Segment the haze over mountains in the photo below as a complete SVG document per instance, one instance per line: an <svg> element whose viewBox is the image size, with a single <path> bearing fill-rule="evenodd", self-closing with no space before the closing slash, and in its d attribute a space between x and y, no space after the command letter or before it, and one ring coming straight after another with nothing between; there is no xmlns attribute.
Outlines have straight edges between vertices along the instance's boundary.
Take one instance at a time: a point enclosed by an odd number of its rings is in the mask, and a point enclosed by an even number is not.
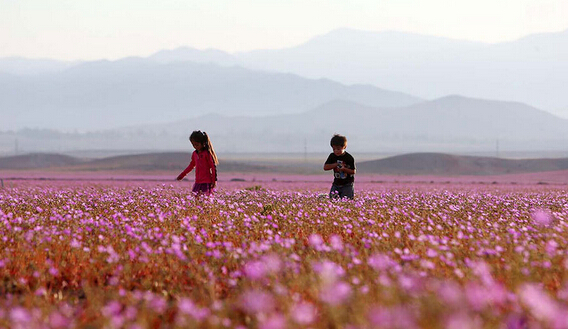
<svg viewBox="0 0 568 329"><path fill-rule="evenodd" d="M494 151L497 143L502 151L524 151L531 150L567 152L568 138L568 121L520 103L481 100L455 96L448 97L397 108L384 108L364 106L353 102L337 100L326 103L311 110L300 113L256 117L209 114L163 124L140 125L87 133L64 133L52 131L27 130L16 133L0 132L0 147L8 148L13 147L13 140L17 138L22 148L52 152L56 151L88 149L135 150L141 151L156 150L176 150L189 149L188 134L195 127L207 131L213 139L217 151L222 153L257 152L328 152L330 136L339 131L349 136L349 151L356 152L396 153L401 152L481 152Z"/></svg>
<svg viewBox="0 0 568 329"><path fill-rule="evenodd" d="M312 78L325 77L344 83L369 83L388 89L401 91L429 99L455 94L471 97L522 102L555 113L568 109L568 93L564 92L568 79L568 30L558 33L547 33L531 35L512 42L486 44L397 32L370 32L345 29L339 29L290 49L251 52L237 55L245 64L245 66L293 73Z"/></svg>
<svg viewBox="0 0 568 329"><path fill-rule="evenodd" d="M54 151L85 149L146 149L166 150L187 148L187 135L193 128L210 131L220 149L239 152L295 151L307 147L311 150L325 148L332 133L339 132L350 136L350 148L367 151L469 151L494 149L497 142L503 150L545 150L568 151L568 121L541 110L557 114L568 108L568 94L564 90L568 82L568 32L532 35L510 43L486 44L397 32L373 32L339 29L292 48L232 54L212 49L203 51L187 48L161 51L147 58L126 58L121 60L73 63L48 60L0 59L0 154L10 154L16 141L22 151Z"/></svg>
<svg viewBox="0 0 568 329"><path fill-rule="evenodd" d="M309 78L326 78L346 84L371 84L381 88L408 93L419 97L432 99L452 94L498 100L518 101L555 113L568 110L568 95L562 92L568 80L568 31L530 35L515 41L492 44L473 42L394 31L376 32L347 29L338 29L327 34L315 37L296 47L272 50L260 50L242 53L230 54L216 49L198 50L187 47L160 51L146 59L163 64L182 61L190 61L198 63L213 63L225 66L237 65L247 68L292 73ZM46 60L28 60L28 72L35 68L38 73L64 69L75 63L53 61L49 70ZM23 59L0 59L0 72L16 74L23 72Z"/></svg>
<svg viewBox="0 0 568 329"><path fill-rule="evenodd" d="M163 64L140 58L129 58L113 62L103 61L84 63L60 72L43 74L38 76L0 76L0 106L3 118L0 129L17 129L25 127L38 127L56 129L74 129L89 130L119 127L138 124L179 120L210 113L229 115L264 115L302 112L334 99L345 99L373 106L402 106L420 102L419 98L366 85L347 86L326 79L314 80L288 74L254 71L238 67L223 67L212 64L200 64L192 62L179 62Z"/></svg>

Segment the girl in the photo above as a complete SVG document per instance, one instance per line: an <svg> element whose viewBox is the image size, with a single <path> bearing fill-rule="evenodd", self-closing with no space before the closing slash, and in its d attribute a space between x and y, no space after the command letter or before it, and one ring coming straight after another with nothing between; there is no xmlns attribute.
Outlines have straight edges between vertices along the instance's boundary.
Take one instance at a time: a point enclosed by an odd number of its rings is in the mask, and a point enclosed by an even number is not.
<svg viewBox="0 0 568 329"><path fill-rule="evenodd" d="M218 164L218 159L208 136L205 132L197 131L193 131L189 138L195 150L192 154L191 161L187 168L182 173L178 175L177 180L182 180L195 167L195 182L192 191L197 194L211 194L216 185L217 177L216 165Z"/></svg>

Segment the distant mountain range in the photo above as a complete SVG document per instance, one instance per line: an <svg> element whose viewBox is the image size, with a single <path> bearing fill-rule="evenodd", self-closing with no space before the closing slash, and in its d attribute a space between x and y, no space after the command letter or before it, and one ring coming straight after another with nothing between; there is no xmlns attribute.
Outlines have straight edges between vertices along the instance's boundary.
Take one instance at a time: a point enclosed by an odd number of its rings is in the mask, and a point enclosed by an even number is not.
<svg viewBox="0 0 568 329"><path fill-rule="evenodd" d="M465 153L495 151L545 151L568 152L568 121L521 103L483 100L454 96L397 108L370 107L347 101L332 101L305 112L291 114L263 116L229 116L217 114L210 114L164 124L141 125L83 133L64 133L56 131L31 129L0 133L0 152L6 154L13 150L16 139L21 150L40 150L46 152L59 152L73 150L186 150L191 148L188 138L191 131L198 129L207 131L218 151L223 153L260 152L307 152L314 153L329 152L329 140L334 133L346 134L349 141L348 150L355 152L386 153L437 152Z"/></svg>
<svg viewBox="0 0 568 329"><path fill-rule="evenodd" d="M161 64L149 59L130 58L114 62L102 61L85 63L60 71L30 76L17 76L0 73L0 130L19 129L26 127L73 130L95 130L147 123L167 122L190 118L211 113L226 115L268 115L303 112L335 99L348 100L371 106L392 107L413 104L423 100L406 94L384 90L368 85L356 85L348 86L325 79L313 80L290 74L262 72L236 67L224 67L213 64L202 64L191 62L180 62Z"/></svg>
<svg viewBox="0 0 568 329"><path fill-rule="evenodd" d="M447 176L470 175L496 175L568 170L568 158L556 159L522 159L516 160L487 157L462 156L438 153L413 153L376 160L359 162L357 166L357 174L412 175L440 175ZM57 154L32 154L9 157L0 157L0 169L9 169L13 170L51 168L53 170L63 170L67 172L80 172L93 171L102 172L125 171L170 171L175 173L182 170L187 166L189 159L189 153L149 153L144 154L121 156L116 156L93 160L85 160ZM219 170L223 172L253 172L298 173L302 171L295 166L271 165L260 165L244 161L220 161ZM314 171L322 168L314 166Z"/></svg>
<svg viewBox="0 0 568 329"><path fill-rule="evenodd" d="M159 64L170 64L184 62L219 65L225 67L239 66L243 68L273 72L291 73L310 79L326 78L345 84L367 84L430 99L456 94L477 98L523 102L556 114L568 116L568 94L563 91L568 83L568 31L530 35L515 41L492 44L473 42L394 31L376 32L347 29L338 29L323 35L315 37L296 47L272 50L261 50L232 54L215 49L199 50L187 47L160 51L144 60ZM21 58L0 58L0 71L12 75L37 75L61 73L71 67L80 66L88 63L47 60L29 60ZM99 75L100 80L88 80L89 71L77 71L97 92L99 97L105 97L104 88L97 88L101 83L131 92L136 95L145 94L147 90L137 90L137 86L123 87L120 82L129 82L128 78L167 83L163 78L175 75L165 67L163 72L121 72L119 68L114 76ZM165 93L158 90L151 95L171 97L176 91L185 90L191 95L191 80L186 79L170 81L171 93ZM116 61L115 65L107 62L95 62L91 68L100 68L104 73L106 65L114 70L118 67L134 60L130 58ZM160 99L164 105L183 105L189 111L196 105L179 96L181 101ZM10 80L0 80L0 84L11 84ZM218 84L228 84L222 78ZM20 90L20 94L27 94L28 90ZM6 95L6 90L0 90L2 96ZM363 100L349 99L366 104ZM296 108L296 112L306 109ZM45 89L39 92L50 93Z"/></svg>
<svg viewBox="0 0 568 329"><path fill-rule="evenodd" d="M226 67L238 66L250 69L294 74L307 78L315 79L326 78L345 84L369 84L382 88L403 92L423 98L430 99L456 94L478 98L523 102L556 114L568 115L568 94L563 91L568 83L568 31L530 35L512 42L489 44L392 31L376 32L347 29L338 29L324 35L315 37L298 46L284 49L262 50L232 54L213 49L199 50L187 47L160 51L146 59L161 64L176 63L188 61L204 64L216 64ZM0 59L0 71L16 75L23 74L60 72L81 64L43 60L27 60L20 58ZM107 83L116 86L112 79ZM153 79L151 75L145 79Z"/></svg>
<svg viewBox="0 0 568 329"><path fill-rule="evenodd" d="M262 117L228 117L216 115L209 115L165 125L126 128L120 131L126 134L145 131L154 136L164 132L186 137L189 127L199 127L209 132L223 151L245 152L266 151L294 152L306 145L312 151L327 151L330 137L335 133L348 135L350 149L365 152L411 152L448 150L465 152L494 150L497 142L503 150L568 150L568 120L558 118L546 112L518 103L481 100L455 96L448 97L399 108L377 108L344 101L332 101L305 113Z"/></svg>
<svg viewBox="0 0 568 329"><path fill-rule="evenodd" d="M369 83L387 89L401 91L429 99L455 94L471 97L522 102L552 112L568 109L568 93L564 92L568 79L568 31L530 35L515 41L492 44L479 43L400 32L372 32L347 29L340 29L312 39L296 47L285 49L250 52L236 55L247 67L293 73L312 78L324 77L344 83Z"/></svg>
<svg viewBox="0 0 568 329"><path fill-rule="evenodd" d="M348 136L351 150L369 152L457 152L539 150L568 151L568 121L549 114L568 112L568 31L527 36L514 42L487 44L397 32L373 32L339 29L292 48L232 54L213 49L205 50L182 48L161 51L147 58L127 58L115 61L69 62L15 58L0 59L0 155L18 150L56 152L86 149L129 150L179 150L188 148L187 136L192 129L208 130L221 152L325 152L331 135L339 132Z"/></svg>

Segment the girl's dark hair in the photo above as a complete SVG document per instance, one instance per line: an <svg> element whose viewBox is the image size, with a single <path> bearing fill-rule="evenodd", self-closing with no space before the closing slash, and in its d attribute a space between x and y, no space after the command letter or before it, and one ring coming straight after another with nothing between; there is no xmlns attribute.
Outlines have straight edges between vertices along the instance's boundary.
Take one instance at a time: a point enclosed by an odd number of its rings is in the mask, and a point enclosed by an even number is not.
<svg viewBox="0 0 568 329"><path fill-rule="evenodd" d="M193 131L189 138L189 140L197 143L201 143L203 145L204 149L204 150L208 150L212 157L215 164L216 165L219 163L216 154L209 138L206 132L204 132L197 130L198 131Z"/></svg>

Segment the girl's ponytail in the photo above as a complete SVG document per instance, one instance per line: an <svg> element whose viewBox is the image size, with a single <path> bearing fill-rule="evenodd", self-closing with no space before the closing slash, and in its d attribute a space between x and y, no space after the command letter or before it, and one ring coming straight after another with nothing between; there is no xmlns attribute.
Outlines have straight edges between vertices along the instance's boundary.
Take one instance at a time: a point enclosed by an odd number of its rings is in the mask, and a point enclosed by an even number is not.
<svg viewBox="0 0 568 329"><path fill-rule="evenodd" d="M205 147L209 152L211 155L215 165L218 165L219 162L217 156L215 152L212 144L206 132L203 132L203 134L205 138Z"/></svg>

